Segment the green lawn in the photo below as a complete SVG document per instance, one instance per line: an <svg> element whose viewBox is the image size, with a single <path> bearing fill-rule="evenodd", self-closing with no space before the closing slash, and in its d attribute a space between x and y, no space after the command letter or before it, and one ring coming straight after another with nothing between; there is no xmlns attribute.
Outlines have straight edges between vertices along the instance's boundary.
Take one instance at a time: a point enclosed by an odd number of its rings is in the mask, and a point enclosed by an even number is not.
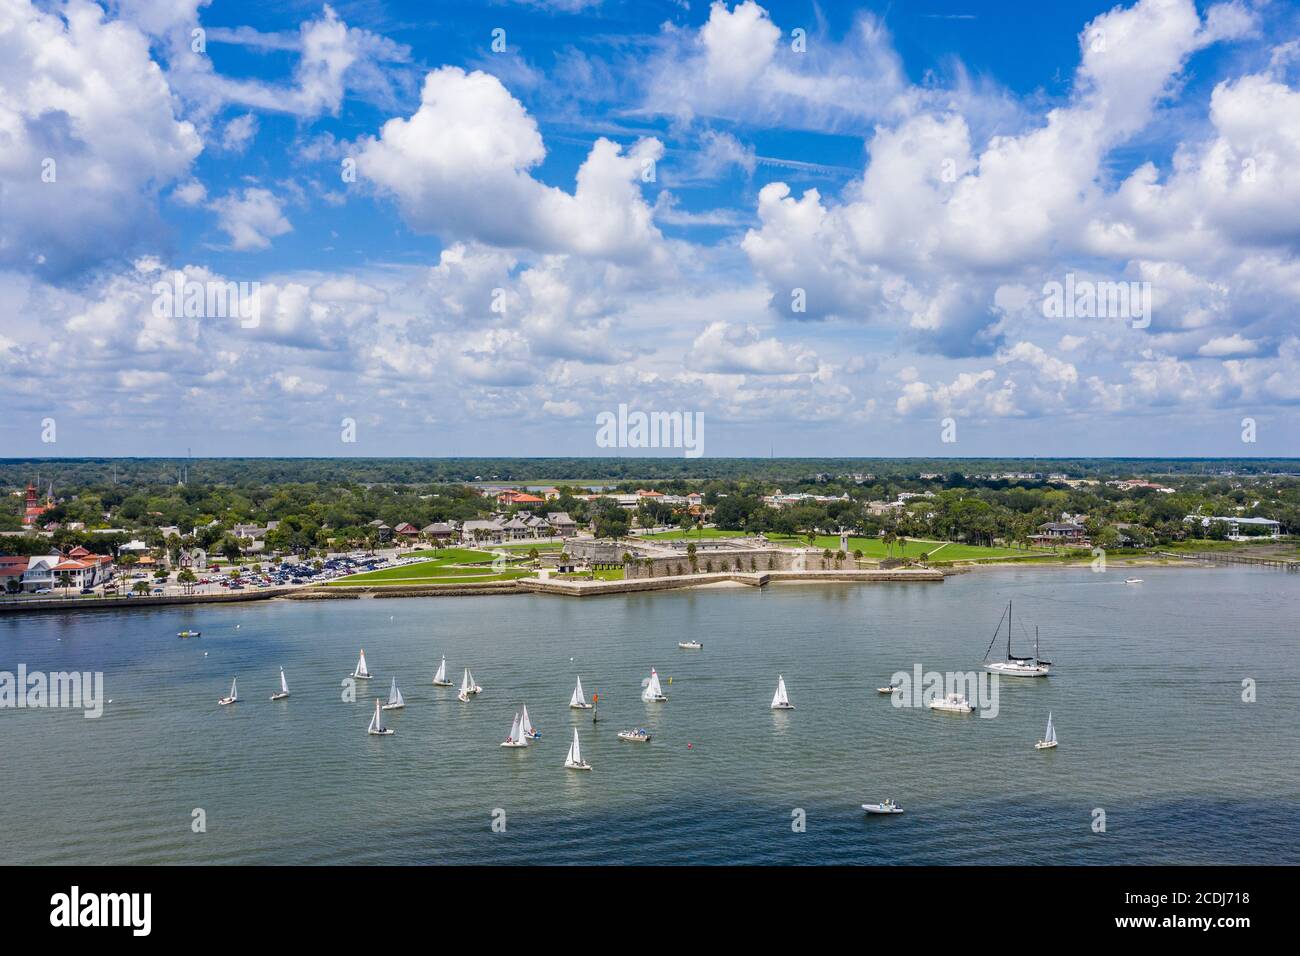
<svg viewBox="0 0 1300 956"><path fill-rule="evenodd" d="M600 581L624 580L624 571L622 567L614 569L610 569L598 570L594 572L594 579ZM558 574L553 577L564 579L583 580L591 580L593 575L584 572L582 573L574 573Z"/></svg>
<svg viewBox="0 0 1300 956"><path fill-rule="evenodd" d="M442 564L458 564L482 562L489 562L493 559L493 555L485 551L462 548L447 548L443 549L428 549L406 552L400 556L408 558L427 558Z"/></svg>
<svg viewBox="0 0 1300 956"><path fill-rule="evenodd" d="M531 576L531 572L513 570L494 573L489 569L474 570L473 569L435 569L434 573L423 576L390 577L386 578L370 578L369 575L383 572L372 572L328 582L328 586L358 586L369 585L392 586L406 586L440 584L461 584L511 580ZM391 570L409 570L404 568Z"/></svg>
<svg viewBox="0 0 1300 956"><path fill-rule="evenodd" d="M703 529L679 530L644 535L638 536L650 539L671 540L709 538L741 537L748 533L743 531L710 528Z"/></svg>
<svg viewBox="0 0 1300 956"><path fill-rule="evenodd" d="M498 574L491 569L490 563L494 556L488 552L461 548L450 548L411 553L405 556L429 559L406 565L350 575L329 583L333 585L408 583L451 580L494 579ZM475 563L478 567L458 566ZM516 572L516 576L521 576L523 572Z"/></svg>
<svg viewBox="0 0 1300 956"><path fill-rule="evenodd" d="M882 538L849 537L848 549L850 554L855 550L860 550L865 560L879 560L889 557L919 558L923 553L936 561L950 561L1007 557L1019 557L1040 552L1003 548L977 546L958 543L909 538L901 548L896 542L890 550ZM822 549L839 550L839 537L822 535L817 537L815 547ZM796 546L808 544L806 539L792 536L768 535L769 539Z"/></svg>

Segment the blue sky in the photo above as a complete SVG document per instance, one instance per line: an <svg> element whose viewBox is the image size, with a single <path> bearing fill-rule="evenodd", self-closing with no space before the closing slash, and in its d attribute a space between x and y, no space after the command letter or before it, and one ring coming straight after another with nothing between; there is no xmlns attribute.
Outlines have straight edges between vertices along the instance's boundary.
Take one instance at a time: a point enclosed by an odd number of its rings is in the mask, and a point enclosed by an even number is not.
<svg viewBox="0 0 1300 956"><path fill-rule="evenodd" d="M192 0L0 3L0 294L0 438L5 454L597 454L595 416L618 407L704 414L707 455L985 455L1294 455L1300 348L1294 317L1300 294L1300 15L1293 3L1144 0L1127 4L584 2L254 4ZM256 283L256 321L220 314L159 314L159 291L176 277L193 287ZM1104 290L1064 316L1048 312L1050 285Z"/></svg>

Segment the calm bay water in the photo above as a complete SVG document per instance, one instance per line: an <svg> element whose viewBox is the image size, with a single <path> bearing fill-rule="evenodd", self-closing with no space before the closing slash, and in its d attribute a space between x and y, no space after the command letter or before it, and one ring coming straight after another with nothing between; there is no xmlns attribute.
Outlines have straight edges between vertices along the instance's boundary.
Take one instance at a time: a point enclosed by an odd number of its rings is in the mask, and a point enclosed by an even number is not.
<svg viewBox="0 0 1300 956"><path fill-rule="evenodd" d="M103 670L110 703L97 721L70 710L0 710L0 863L1300 863L1300 577L1251 569L1143 569L1141 586L1125 586L1124 572L1036 569L969 573L939 584L785 585L573 600L542 596L293 602L0 619L0 670ZM894 708L873 690L897 670L969 670L978 665L1009 597L1027 625L1038 624L1057 673L1046 681L1003 680L996 720ZM386 716L396 735L379 739L365 733L374 702L396 674L409 706ZM442 653L456 682L467 663L485 692L467 704L429 683ZM498 748L521 701L544 738L522 752ZM577 673L600 698L600 724L566 706ZM350 704L340 697L361 646L376 677ZM575 724L593 773L568 772L561 765ZM639 685L654 664L665 682L668 704L643 705ZM858 805L890 796L907 808L902 817L865 818ZM785 675L795 712L768 710L778 671ZM1062 744L1055 753L1034 751L1050 709ZM620 743L615 731L640 724L655 734L649 745ZM293 697L272 704L280 665L286 669ZM240 703L219 708L232 676L239 676ZM1241 680L1258 680L1258 702L1242 703ZM191 832L193 809L206 811L207 833ZM791 832L792 809L806 811L806 833ZM1094 807L1106 811L1106 833L1091 831ZM706 643L702 653L675 648L688 635ZM505 810L506 833L491 832L493 809ZM203 630L197 641L175 638L186 627Z"/></svg>

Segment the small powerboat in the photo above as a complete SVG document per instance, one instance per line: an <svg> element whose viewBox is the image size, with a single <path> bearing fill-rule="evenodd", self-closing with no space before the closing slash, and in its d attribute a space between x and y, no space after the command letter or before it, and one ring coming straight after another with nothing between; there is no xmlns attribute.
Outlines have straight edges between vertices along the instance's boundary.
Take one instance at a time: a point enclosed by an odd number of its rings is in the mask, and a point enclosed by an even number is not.
<svg viewBox="0 0 1300 956"><path fill-rule="evenodd" d="M647 742L651 740L651 735L645 728L635 728L637 729L619 731L617 735L619 739L631 742Z"/></svg>
<svg viewBox="0 0 1300 956"><path fill-rule="evenodd" d="M932 701L929 705L931 710L949 713L964 714L969 714L973 712L973 707L962 694L949 693L944 698Z"/></svg>
<svg viewBox="0 0 1300 956"><path fill-rule="evenodd" d="M1132 585L1139 584L1143 583L1143 579L1139 578L1129 578L1124 582L1128 585Z"/></svg>
<svg viewBox="0 0 1300 956"><path fill-rule="evenodd" d="M902 685L892 685L880 687L877 688L877 692L881 694L891 694L895 691L901 689Z"/></svg>
<svg viewBox="0 0 1300 956"><path fill-rule="evenodd" d="M892 799L887 799L875 804L863 804L862 808L866 813L876 815L883 815L900 814L904 812L902 808L895 803Z"/></svg>
<svg viewBox="0 0 1300 956"><path fill-rule="evenodd" d="M184 630L177 633L177 637L182 639L197 638L201 636L201 631L195 630Z"/></svg>
<svg viewBox="0 0 1300 956"><path fill-rule="evenodd" d="M702 650L703 646L701 642L693 640L684 641L678 642L678 646L680 649L691 650Z"/></svg>

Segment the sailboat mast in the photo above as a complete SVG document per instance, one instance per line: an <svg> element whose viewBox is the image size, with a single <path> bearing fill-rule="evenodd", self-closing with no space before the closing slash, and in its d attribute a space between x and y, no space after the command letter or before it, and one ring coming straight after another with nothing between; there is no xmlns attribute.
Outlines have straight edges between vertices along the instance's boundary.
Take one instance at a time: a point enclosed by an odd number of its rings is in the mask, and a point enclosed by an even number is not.
<svg viewBox="0 0 1300 956"><path fill-rule="evenodd" d="M1012 600L1009 598L1007 619L1008 623L1008 645L1007 655L1009 661L1011 658L1012 616Z"/></svg>

